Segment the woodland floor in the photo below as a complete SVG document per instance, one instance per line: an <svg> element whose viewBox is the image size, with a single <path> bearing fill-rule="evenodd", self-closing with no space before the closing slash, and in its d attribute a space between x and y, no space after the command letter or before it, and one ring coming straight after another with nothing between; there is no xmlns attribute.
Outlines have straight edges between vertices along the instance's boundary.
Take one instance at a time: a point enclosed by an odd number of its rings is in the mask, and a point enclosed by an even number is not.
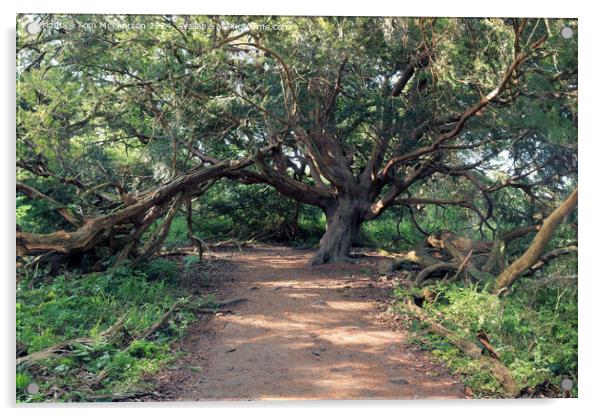
<svg viewBox="0 0 602 416"><path fill-rule="evenodd" d="M428 352L422 351L408 342L409 335L386 311L385 301L391 291L391 280L379 279L379 272L387 266L387 259L366 255L354 264L342 265L306 266L312 251L274 247L215 252L213 257L229 265L220 275L219 299L246 298L245 302L229 307L231 313L221 313L202 319L190 327L187 336L173 347L182 353L171 366L153 378L156 387L153 400L254 400L277 399L299 400L308 399L446 399L465 397L464 386L459 380L433 361Z"/></svg>

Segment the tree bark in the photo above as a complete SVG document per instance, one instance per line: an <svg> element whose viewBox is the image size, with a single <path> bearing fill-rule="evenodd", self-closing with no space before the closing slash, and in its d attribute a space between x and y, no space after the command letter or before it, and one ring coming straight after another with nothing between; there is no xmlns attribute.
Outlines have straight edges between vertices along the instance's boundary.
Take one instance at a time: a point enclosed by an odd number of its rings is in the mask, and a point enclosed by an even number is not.
<svg viewBox="0 0 602 416"><path fill-rule="evenodd" d="M523 272L535 264L541 256L546 246L552 238L555 231L558 226L573 210L577 204L578 196L578 191L576 188L571 195L545 219L543 224L525 253L516 260L505 270L497 277L494 292L501 296L518 278Z"/></svg>
<svg viewBox="0 0 602 416"><path fill-rule="evenodd" d="M201 239L194 234L193 229L193 225L192 216L193 212L192 207L192 199L188 198L186 202L186 221L187 225L188 237L197 249L197 253L199 260L203 260L203 243Z"/></svg>
<svg viewBox="0 0 602 416"><path fill-rule="evenodd" d="M325 211L327 221L326 230L320 241L318 250L310 262L311 265L317 265L329 263L337 263L350 261L349 254L350 250L362 223L362 212L360 207L360 203L356 200L345 198L337 201L336 205L326 208Z"/></svg>

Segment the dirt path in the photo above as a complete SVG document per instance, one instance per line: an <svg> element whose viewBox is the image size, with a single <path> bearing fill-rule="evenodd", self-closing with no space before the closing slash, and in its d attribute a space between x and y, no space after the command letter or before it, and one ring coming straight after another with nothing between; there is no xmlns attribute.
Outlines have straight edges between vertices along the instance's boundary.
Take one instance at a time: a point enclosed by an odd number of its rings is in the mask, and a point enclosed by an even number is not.
<svg viewBox="0 0 602 416"><path fill-rule="evenodd" d="M379 266L377 261L368 259L360 264L309 267L305 264L312 253L300 250L265 248L238 253L220 254L235 262L234 270L228 273L219 295L220 299L242 297L249 300L232 307L232 313L219 315L193 326L179 347L185 354L167 371L158 378L159 392L165 400L268 399L381 399L454 398L464 397L463 385L429 360L427 354L406 345L407 334L383 323L383 314L376 299L390 291L389 285L380 283L370 274Z"/></svg>

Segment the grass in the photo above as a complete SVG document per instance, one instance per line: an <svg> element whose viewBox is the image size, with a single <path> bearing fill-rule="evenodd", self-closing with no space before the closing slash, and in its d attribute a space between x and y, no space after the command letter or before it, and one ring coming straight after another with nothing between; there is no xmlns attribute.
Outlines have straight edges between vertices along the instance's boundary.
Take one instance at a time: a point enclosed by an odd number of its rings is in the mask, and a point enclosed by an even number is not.
<svg viewBox="0 0 602 416"><path fill-rule="evenodd" d="M486 288L456 284L438 284L430 289L437 294L434 300L423 305L427 312L445 326L454 331L467 341L476 342L475 332L482 330L487 334L492 344L496 349L501 361L510 371L521 388L535 387L546 382L558 386L564 377L577 381L577 282L566 282L561 279L542 282L537 279L523 279L518 282L510 296L501 299L488 293ZM459 374L477 397L499 397L503 395L503 389L490 374L479 367L479 365L441 337L426 332L420 322L412 320L409 326L414 335L413 341L423 349L431 350L433 354L455 372ZM413 290L402 286L395 288L394 295L397 299L404 299L412 295ZM393 309L403 314L403 306L399 304ZM571 394L575 398L578 392L575 382Z"/></svg>
<svg viewBox="0 0 602 416"><path fill-rule="evenodd" d="M92 345L76 345L70 353L42 361L28 368L17 368L17 402L59 401L83 401L92 396L108 396L141 390L147 387L146 376L156 372L175 358L168 346L184 334L188 325L196 319L191 311L185 309L175 312L167 324L149 339L130 342L108 342L97 336L116 322L120 317L124 318L124 339L130 341L153 325L183 294L177 288L177 277L178 265L173 262L159 259L149 263L139 271L124 267L108 272L83 275L72 272L51 278L33 273L21 279L17 288L17 343L23 354L30 354L63 341L86 336L96 338ZM27 393L27 386L33 381L40 387L40 393L32 395ZM108 373L100 385L94 386L90 382L102 373Z"/></svg>

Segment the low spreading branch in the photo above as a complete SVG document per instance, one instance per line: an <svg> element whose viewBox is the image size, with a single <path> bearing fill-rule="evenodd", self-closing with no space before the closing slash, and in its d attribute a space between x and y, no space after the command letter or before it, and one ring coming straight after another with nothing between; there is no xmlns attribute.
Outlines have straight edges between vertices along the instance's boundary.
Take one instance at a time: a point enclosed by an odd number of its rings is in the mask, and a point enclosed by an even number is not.
<svg viewBox="0 0 602 416"><path fill-rule="evenodd" d="M493 292L499 295L506 293L510 287L521 275L526 270L533 266L539 259L542 255L545 248L553 236L556 229L560 224L573 210L577 204L579 190L575 189L568 198L545 219L543 224L525 253L516 260L505 270L497 277Z"/></svg>
<svg viewBox="0 0 602 416"><path fill-rule="evenodd" d="M220 162L206 167L200 166L180 175L151 191L146 192L133 201L123 202L120 207L105 215L85 217L75 231L60 230L47 234L39 234L17 231L17 255L21 257L43 255L51 252L65 257L86 252L100 245L111 245L111 251L121 245L121 253L117 262L123 261L131 252L144 231L159 217L164 214L164 207L169 206L163 222L145 245L143 251L138 257L138 262L142 261L160 249L169 227L183 200L188 196L197 196L207 188L206 184L249 166L255 161L252 157L245 157L237 160ZM36 197L43 198L48 201L50 198L23 184L18 185L18 189ZM270 151L276 144L261 149L259 153ZM126 235L116 235L117 230L125 231Z"/></svg>

